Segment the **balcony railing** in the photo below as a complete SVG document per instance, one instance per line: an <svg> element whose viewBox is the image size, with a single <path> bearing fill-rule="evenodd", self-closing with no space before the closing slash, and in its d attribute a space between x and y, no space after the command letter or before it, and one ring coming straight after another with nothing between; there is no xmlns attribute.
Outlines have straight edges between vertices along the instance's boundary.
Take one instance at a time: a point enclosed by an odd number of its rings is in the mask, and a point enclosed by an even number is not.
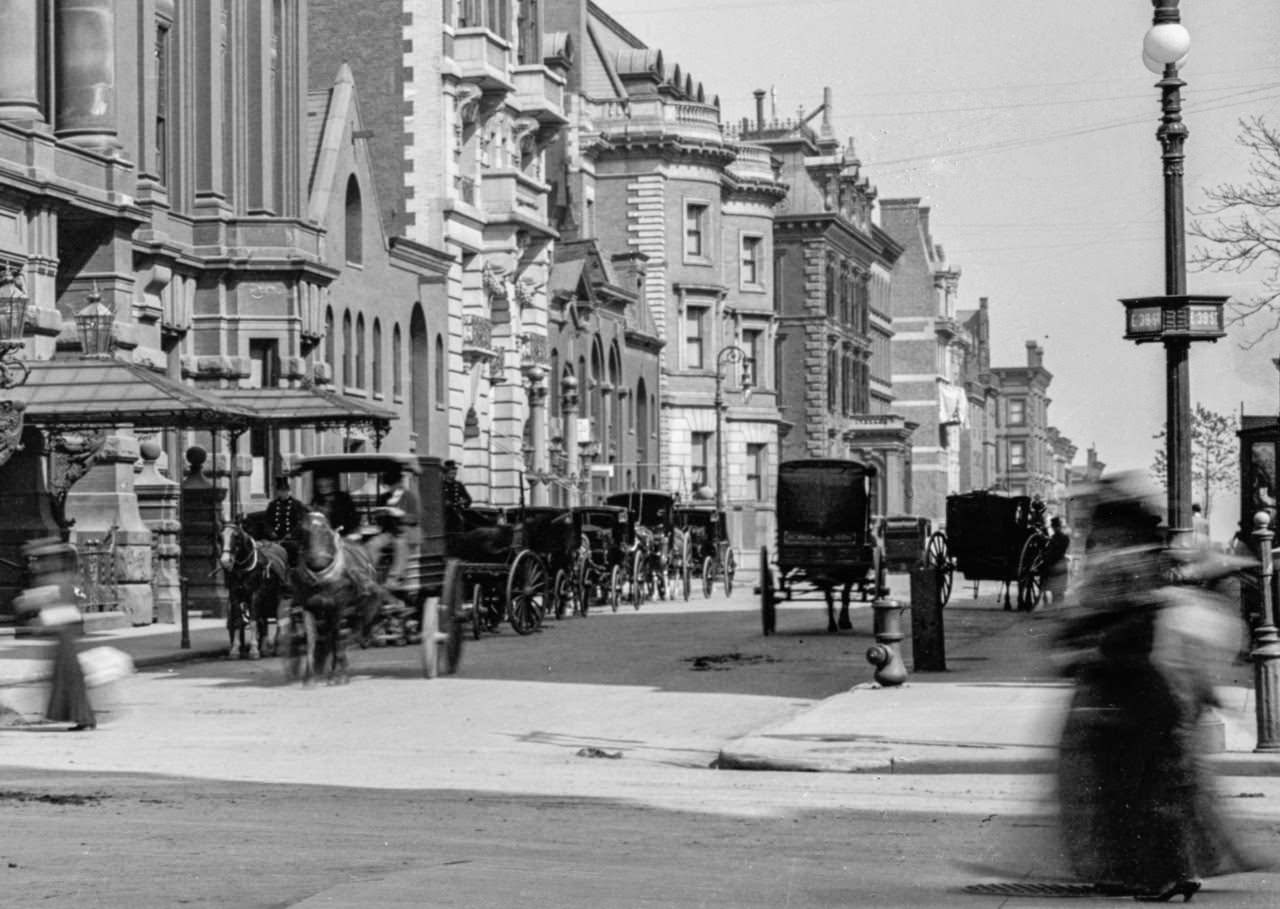
<svg viewBox="0 0 1280 909"><path fill-rule="evenodd" d="M510 77L508 61L511 57L511 45L502 38L485 28L462 28L455 31L453 41L454 60L458 65L461 78L476 85L486 91L511 91L515 88Z"/></svg>
<svg viewBox="0 0 1280 909"><path fill-rule="evenodd" d="M670 101L662 97L634 99L625 105L616 101L598 102L591 107L595 127L607 136L621 132L641 133L652 132L698 140L723 140L719 109L711 105L694 102L682 102Z"/></svg>
<svg viewBox="0 0 1280 909"><path fill-rule="evenodd" d="M492 337L493 329L492 320L486 317L473 314L464 314L462 326L462 344L464 356L493 356L493 342Z"/></svg>
<svg viewBox="0 0 1280 909"><path fill-rule="evenodd" d="M738 147L738 153L730 168L738 177L768 180L774 179L774 173L771 154L766 147L748 144L744 144Z"/></svg>
<svg viewBox="0 0 1280 909"><path fill-rule="evenodd" d="M484 210L489 217L490 223L501 222L504 215L518 215L517 220L531 220L545 224L547 220L546 200L549 189L547 185L515 169L490 169L483 173L481 181L481 195Z"/></svg>
<svg viewBox="0 0 1280 909"><path fill-rule="evenodd" d="M541 65L527 65L514 68L513 75L516 88L516 106L523 114L531 116L545 124L563 124L568 122L564 114L564 80Z"/></svg>

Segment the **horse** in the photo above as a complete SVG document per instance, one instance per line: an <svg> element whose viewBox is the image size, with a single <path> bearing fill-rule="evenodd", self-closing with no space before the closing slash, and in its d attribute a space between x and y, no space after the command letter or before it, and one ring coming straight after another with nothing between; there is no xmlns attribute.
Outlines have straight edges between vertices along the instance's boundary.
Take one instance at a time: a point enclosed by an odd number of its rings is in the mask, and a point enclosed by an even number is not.
<svg viewBox="0 0 1280 909"><path fill-rule="evenodd" d="M306 643L301 674L304 681L310 681L313 675L324 674L330 683L349 681L348 647L352 636L363 639L377 618L383 604L392 598L378 582L373 561L362 545L345 539L332 529L324 513L313 511L307 514L299 527L300 553L293 574L295 601Z"/></svg>
<svg viewBox="0 0 1280 909"><path fill-rule="evenodd" d="M288 556L283 546L275 542L255 539L240 523L230 523L222 529L222 545L219 561L225 577L229 596L227 623L229 638L229 657L255 658L266 656L269 621L277 616L282 595L288 583ZM254 628L256 640L253 644L247 639L249 627ZM277 650L279 631L270 647L273 654Z"/></svg>

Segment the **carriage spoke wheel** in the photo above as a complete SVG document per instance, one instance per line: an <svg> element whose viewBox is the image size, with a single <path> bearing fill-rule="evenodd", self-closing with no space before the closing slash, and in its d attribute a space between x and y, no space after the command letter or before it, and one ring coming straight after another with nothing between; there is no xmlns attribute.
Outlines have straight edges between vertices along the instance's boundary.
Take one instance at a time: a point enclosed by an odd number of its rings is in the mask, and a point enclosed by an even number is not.
<svg viewBox="0 0 1280 909"><path fill-rule="evenodd" d="M587 560L582 560L578 566L576 582L577 586L576 599L574 605L574 615L586 616L592 601L595 583L592 577L591 566Z"/></svg>
<svg viewBox="0 0 1280 909"><path fill-rule="evenodd" d="M954 567L951 563L948 554L946 536L940 531L931 535L927 545L925 557L926 566L935 572L937 601L940 607L948 604L951 595L953 583Z"/></svg>
<svg viewBox="0 0 1280 909"><path fill-rule="evenodd" d="M577 608L575 601L576 595L576 586L573 581L569 570L561 568L556 571L553 592L553 615L558 620L563 618L567 614L577 614Z"/></svg>
<svg viewBox="0 0 1280 909"><path fill-rule="evenodd" d="M1019 560L1019 571L1017 580L1018 590L1018 608L1023 611L1032 611L1039 604L1043 590L1044 562L1044 538L1037 534L1028 538L1022 548Z"/></svg>
<svg viewBox="0 0 1280 909"><path fill-rule="evenodd" d="M642 551L638 550L633 554L631 578L631 602L634 609L638 610L643 602L647 580L645 573L645 562Z"/></svg>
<svg viewBox="0 0 1280 909"><path fill-rule="evenodd" d="M691 589L692 574L691 555L687 535L682 543L680 553L679 568L682 596L685 603L689 600Z"/></svg>
<svg viewBox="0 0 1280 909"><path fill-rule="evenodd" d="M768 556L767 547L761 548L760 576L761 612L763 635L768 636L773 634L776 629L776 599L773 574L768 562Z"/></svg>
<svg viewBox="0 0 1280 909"><path fill-rule="evenodd" d="M457 560L451 560L447 563L439 601L424 594L421 598L421 641L424 678L434 678L441 674L454 674L458 671L462 648L462 629L459 615L463 593L463 586L460 568Z"/></svg>
<svg viewBox="0 0 1280 909"><path fill-rule="evenodd" d="M610 577L610 603L612 611L616 613L619 609L621 600L623 583L622 570L621 566L615 565L612 569Z"/></svg>
<svg viewBox="0 0 1280 909"><path fill-rule="evenodd" d="M736 558L732 549L726 549L725 554L723 582L723 588L726 596L731 596L733 588L734 577L736 570Z"/></svg>
<svg viewBox="0 0 1280 909"><path fill-rule="evenodd" d="M473 581L471 607L472 629L474 639L479 640L488 623L487 610L483 585L478 581Z"/></svg>
<svg viewBox="0 0 1280 909"><path fill-rule="evenodd" d="M531 551L524 550L519 553L510 569L506 588L508 617L511 625L518 634L527 635L533 632L540 623L548 592L548 574L539 557Z"/></svg>
<svg viewBox="0 0 1280 909"><path fill-rule="evenodd" d="M714 586L715 576L715 562L714 558L710 556L706 556L703 561L702 566L702 583L704 598L710 598Z"/></svg>

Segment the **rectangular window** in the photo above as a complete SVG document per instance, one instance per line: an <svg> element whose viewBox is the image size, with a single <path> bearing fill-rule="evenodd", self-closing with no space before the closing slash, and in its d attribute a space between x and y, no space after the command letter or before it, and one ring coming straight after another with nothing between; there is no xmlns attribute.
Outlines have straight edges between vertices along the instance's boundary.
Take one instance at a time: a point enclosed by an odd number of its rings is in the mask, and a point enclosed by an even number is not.
<svg viewBox="0 0 1280 909"><path fill-rule="evenodd" d="M169 132L168 128L170 95L170 28L165 24L158 28L156 33L155 56L157 88L155 119L154 126L155 130L154 163L155 174L162 185L168 186L172 182L169 170Z"/></svg>
<svg viewBox="0 0 1280 909"><path fill-rule="evenodd" d="M1009 444L1009 466L1011 470L1021 470L1026 469L1027 464L1026 459L1026 443L1019 441L1011 441Z"/></svg>
<svg viewBox="0 0 1280 909"><path fill-rule="evenodd" d="M758 236L743 236L741 243L741 284L757 286L762 283L761 258L763 246L763 239Z"/></svg>
<svg viewBox="0 0 1280 909"><path fill-rule="evenodd" d="M755 502L762 502L766 500L767 491L765 485L767 461L767 445L763 443L747 443L747 460L746 469L747 493Z"/></svg>
<svg viewBox="0 0 1280 909"><path fill-rule="evenodd" d="M710 484L709 473L709 466L711 441L713 434L708 432L692 432L691 437L690 474L691 493Z"/></svg>
<svg viewBox="0 0 1280 909"><path fill-rule="evenodd" d="M708 311L707 307L695 307L691 306L686 309L686 369L702 369L705 365L705 324Z"/></svg>
<svg viewBox="0 0 1280 909"><path fill-rule="evenodd" d="M1008 400L1008 425L1013 426L1021 426L1026 425L1026 403L1024 399L1018 398Z"/></svg>
<svg viewBox="0 0 1280 909"><path fill-rule="evenodd" d="M273 339L251 339L249 343L250 375L243 385L250 388L273 388L278 385L280 370L277 341ZM256 426L249 432L249 452L251 459L250 483L252 492L264 495L270 495L270 468L274 451L274 432L262 426Z"/></svg>
<svg viewBox="0 0 1280 909"><path fill-rule="evenodd" d="M742 333L742 348L747 356L747 362L743 364L743 384L756 388L764 387L765 383L762 371L764 364L764 332L759 329L744 329Z"/></svg>
<svg viewBox="0 0 1280 909"><path fill-rule="evenodd" d="M691 202L686 204L685 221L685 257L705 258L710 254L706 244L706 230L709 207L706 203Z"/></svg>

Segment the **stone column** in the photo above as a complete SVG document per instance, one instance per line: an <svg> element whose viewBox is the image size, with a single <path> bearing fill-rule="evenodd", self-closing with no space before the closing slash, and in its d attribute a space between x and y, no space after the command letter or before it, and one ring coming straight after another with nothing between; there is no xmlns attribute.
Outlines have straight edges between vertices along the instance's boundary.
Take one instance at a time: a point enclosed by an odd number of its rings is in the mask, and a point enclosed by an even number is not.
<svg viewBox="0 0 1280 909"><path fill-rule="evenodd" d="M108 435L95 463L67 494L66 508L68 517L74 519L73 541L82 548L101 541L114 531L115 552L113 564L118 601L117 610L134 626L150 625L154 620L154 603L152 590L151 531L142 521L134 485L134 464L139 460L139 441L131 435L114 434Z"/></svg>
<svg viewBox="0 0 1280 909"><path fill-rule="evenodd" d="M55 133L59 138L83 147L98 150L113 150L118 147L116 121L115 26L114 0L56 0L56 70L55 74L57 106Z"/></svg>
<svg viewBox="0 0 1280 909"><path fill-rule="evenodd" d="M44 118L38 101L39 60L39 17L38 4L31 2L10 2L0 5L0 120L26 122L42 122Z"/></svg>
<svg viewBox="0 0 1280 909"><path fill-rule="evenodd" d="M221 573L216 571L220 547L218 536L221 506L226 490L214 486L205 474L206 450L198 446L193 446L186 451L188 472L182 483L182 494L179 518L181 523L180 537L181 543L180 570L188 585L188 608L193 612L203 612L225 617L227 600Z"/></svg>
<svg viewBox="0 0 1280 909"><path fill-rule="evenodd" d="M181 485L159 474L157 460L162 452L160 442L150 438L139 445L143 466L134 482L142 518L153 534L153 582L156 622L175 623L180 619L181 603L180 560L181 548L179 541L181 524L178 518L181 496Z"/></svg>
<svg viewBox="0 0 1280 909"><path fill-rule="evenodd" d="M529 403L530 434L532 441L532 463L525 465L531 476L542 478L547 472L546 401L548 390L543 381L544 375L530 372ZM531 505L548 505L549 483L535 483L531 489Z"/></svg>

